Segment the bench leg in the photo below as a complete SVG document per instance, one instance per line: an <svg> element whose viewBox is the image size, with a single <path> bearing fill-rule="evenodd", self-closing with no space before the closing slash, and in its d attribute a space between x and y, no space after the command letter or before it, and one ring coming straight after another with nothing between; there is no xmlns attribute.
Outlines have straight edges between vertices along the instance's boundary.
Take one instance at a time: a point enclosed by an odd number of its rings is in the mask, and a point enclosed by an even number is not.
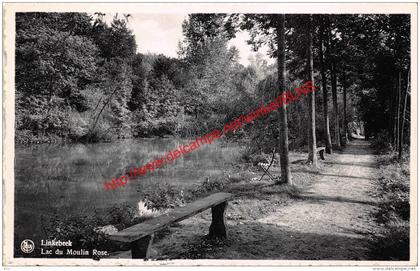
<svg viewBox="0 0 420 271"><path fill-rule="evenodd" d="M209 236L210 238L219 237L225 238L227 237L225 224L225 213L228 202L224 202L220 204L213 207L212 208L212 222L210 226L209 232Z"/></svg>
<svg viewBox="0 0 420 271"><path fill-rule="evenodd" d="M322 160L325 160L324 152L326 151L322 150L320 152L320 156Z"/></svg>
<svg viewBox="0 0 420 271"><path fill-rule="evenodd" d="M131 242L131 246L132 258L135 259L144 259L149 257L149 249L153 241L153 239L154 235L152 234L153 235L146 236L138 240Z"/></svg>

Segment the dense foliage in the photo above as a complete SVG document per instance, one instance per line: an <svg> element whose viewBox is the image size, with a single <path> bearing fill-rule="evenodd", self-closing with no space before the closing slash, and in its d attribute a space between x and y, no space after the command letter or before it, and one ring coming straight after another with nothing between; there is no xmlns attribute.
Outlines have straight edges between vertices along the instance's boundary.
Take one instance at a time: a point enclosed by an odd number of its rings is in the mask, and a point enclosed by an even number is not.
<svg viewBox="0 0 420 271"><path fill-rule="evenodd" d="M180 59L169 58L163 55L137 54L134 36L127 26L129 16L114 17L110 25L105 23L104 14L91 15L79 13L18 13L16 21L16 132L16 142L25 143L66 139L95 142L120 138L158 136L176 134L190 136L201 134L223 124L233 102L252 95L256 83L255 72L251 67L245 68L237 62L238 54L236 49L227 47L228 37L218 28L223 21L223 15L218 15L213 18L206 16L190 16L190 20L184 22L185 39L180 48ZM219 25L213 26L214 34L208 38L203 38L200 25L210 25L213 19L218 20Z"/></svg>
<svg viewBox="0 0 420 271"><path fill-rule="evenodd" d="M184 37L179 46L179 58L171 58L161 55L136 53L135 37L128 26L129 15L115 16L108 25L104 14L64 13L18 13L16 17L16 141L20 143L66 139L81 141L109 141L122 138L176 135L193 137L223 126L228 121L255 108L274 97L277 85L277 65L268 65L261 54L251 60L246 68L238 62L238 50L227 45L238 31L249 31L251 38L249 42L255 50L264 45L270 46L269 55L274 58L277 49L275 16L252 14L190 14L183 24ZM331 120L330 125L333 144L340 146L348 133L366 130L367 136L380 136L394 149L409 140L410 85L409 70L410 18L404 15L314 15L311 28L313 40L311 49L314 61L313 72L317 86L326 89L327 98L324 102L320 91L316 98L316 137L319 145L324 142L325 132L321 111L326 104ZM305 15L287 15L285 27L286 77L286 89L292 89L306 79L307 27ZM248 139L255 150L272 149L278 140L279 134L276 113L231 136L237 138ZM289 143L291 148L303 147L306 142L308 104L301 100L287 109ZM324 69L321 75L321 64Z"/></svg>
<svg viewBox="0 0 420 271"><path fill-rule="evenodd" d="M380 231L373 236L372 251L375 258L382 260L409 260L410 256L410 187L410 180L409 161L408 156L403 156L402 161L395 155L388 155L379 156L377 163L380 169L377 179L378 186L376 193L380 200L375 217L378 223L382 226Z"/></svg>

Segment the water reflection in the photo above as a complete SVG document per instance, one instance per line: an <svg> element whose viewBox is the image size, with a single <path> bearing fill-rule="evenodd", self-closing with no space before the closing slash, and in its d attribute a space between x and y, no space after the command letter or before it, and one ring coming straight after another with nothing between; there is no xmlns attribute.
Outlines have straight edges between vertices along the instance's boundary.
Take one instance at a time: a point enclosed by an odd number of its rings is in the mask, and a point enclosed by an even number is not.
<svg viewBox="0 0 420 271"><path fill-rule="evenodd" d="M141 140L127 140L116 143L80 144L62 146L44 145L28 147L17 147L15 153L15 236L19 239L40 239L43 235L40 218L42 214L57 212L70 214L84 212L91 212L96 209L102 209L118 203L127 202L136 206L137 202L142 199L142 191L148 189L159 183L165 182L184 187L203 182L205 176L221 172L238 154L239 146L222 147L220 142L205 146L178 159L173 164L166 164L160 169L141 177L122 188L107 192L103 184L104 180L108 181L127 172L127 169L140 166L152 160L163 156L169 151L189 141L178 139L143 139Z"/></svg>

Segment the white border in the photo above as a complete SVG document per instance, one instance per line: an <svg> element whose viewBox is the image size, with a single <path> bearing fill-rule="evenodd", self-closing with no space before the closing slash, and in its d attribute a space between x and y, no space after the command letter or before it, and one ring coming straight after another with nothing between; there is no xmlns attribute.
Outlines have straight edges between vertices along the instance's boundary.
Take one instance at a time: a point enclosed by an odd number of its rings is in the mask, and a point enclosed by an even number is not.
<svg viewBox="0 0 420 271"><path fill-rule="evenodd" d="M386 266L398 266L417 265L417 122L417 3L411 3L253 3L100 3L96 2L88 3L9 3L3 4L3 63L4 67L3 74L3 110L4 114L3 153L3 226L3 264L16 266L27 265L75 265L102 266L127 265L155 266L170 265L183 266L187 265L230 266ZM13 240L14 164L14 66L15 12L25 12L23 11L88 12L97 12L156 13L296 13L337 13L342 14L361 13L370 14L386 13L390 14L403 13L411 14L411 68L412 77L411 108L411 153L410 174L411 178L410 189L411 210L410 231L410 261L335 261L313 260L309 261L295 260L189 260L149 261L126 259L103 259L99 261L88 259L47 259L13 258Z"/></svg>

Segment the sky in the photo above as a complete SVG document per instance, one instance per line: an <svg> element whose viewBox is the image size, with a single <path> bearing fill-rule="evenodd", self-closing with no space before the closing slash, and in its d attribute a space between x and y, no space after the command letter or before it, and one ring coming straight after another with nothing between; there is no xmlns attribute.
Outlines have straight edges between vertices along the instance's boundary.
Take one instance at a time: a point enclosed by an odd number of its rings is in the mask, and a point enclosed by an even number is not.
<svg viewBox="0 0 420 271"><path fill-rule="evenodd" d="M179 41L182 40L182 23L185 18L187 18L187 14L131 14L128 27L133 30L136 38L137 50L140 53L152 53L163 54L170 57L177 57L178 45ZM239 51L239 62L245 66L249 64L248 57L256 54L246 42L249 36L246 32L240 32L235 39L233 39L229 42L229 46L235 46ZM260 52L266 55L266 48L261 48ZM267 60L271 63L275 61L271 60L271 62L267 56Z"/></svg>

